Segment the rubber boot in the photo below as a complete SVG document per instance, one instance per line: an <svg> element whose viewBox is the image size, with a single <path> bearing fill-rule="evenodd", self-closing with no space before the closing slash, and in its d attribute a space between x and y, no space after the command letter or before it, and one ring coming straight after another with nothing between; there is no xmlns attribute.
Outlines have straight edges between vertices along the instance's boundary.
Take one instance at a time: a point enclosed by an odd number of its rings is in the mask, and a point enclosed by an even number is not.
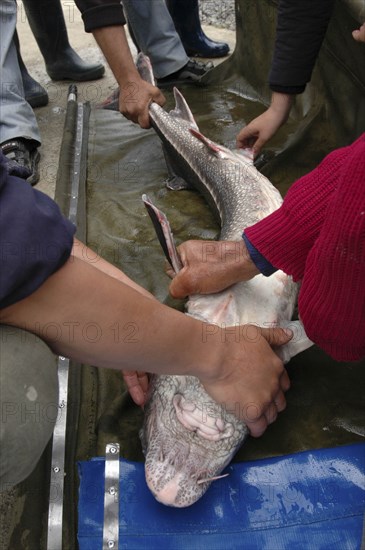
<svg viewBox="0 0 365 550"><path fill-rule="evenodd" d="M83 81L94 80L102 77L105 71L104 66L100 64L88 64L81 59L74 49L70 46L64 17L60 0L23 0L23 2L30 26L45 62L47 72L52 80L64 80Z"/></svg>
<svg viewBox="0 0 365 550"><path fill-rule="evenodd" d="M33 108L41 107L47 105L49 100L47 91L30 75L27 69L21 56L19 39L18 36L17 31L15 31L13 40L17 51L17 57L22 79L25 97L26 100L31 106Z"/></svg>
<svg viewBox="0 0 365 550"><path fill-rule="evenodd" d="M207 37L201 27L199 12L198 0L167 0L167 5L176 28L188 56L196 56L210 58L226 56L229 52L229 45L226 43L213 41Z"/></svg>

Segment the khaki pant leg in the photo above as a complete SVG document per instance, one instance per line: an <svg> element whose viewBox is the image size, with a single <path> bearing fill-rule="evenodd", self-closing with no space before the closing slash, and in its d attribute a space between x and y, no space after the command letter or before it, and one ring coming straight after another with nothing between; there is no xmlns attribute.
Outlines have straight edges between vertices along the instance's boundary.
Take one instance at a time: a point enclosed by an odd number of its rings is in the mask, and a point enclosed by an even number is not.
<svg viewBox="0 0 365 550"><path fill-rule="evenodd" d="M58 385L56 357L41 339L30 333L10 326L0 325L0 491L7 489L25 479L33 470L52 435L58 412Z"/></svg>

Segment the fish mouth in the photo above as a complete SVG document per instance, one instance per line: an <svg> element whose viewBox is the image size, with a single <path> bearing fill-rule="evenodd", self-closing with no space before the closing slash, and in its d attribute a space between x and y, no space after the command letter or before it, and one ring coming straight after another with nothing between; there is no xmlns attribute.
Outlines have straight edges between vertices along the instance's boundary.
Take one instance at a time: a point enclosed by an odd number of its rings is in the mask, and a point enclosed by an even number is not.
<svg viewBox="0 0 365 550"><path fill-rule="evenodd" d="M173 404L176 414L177 420L189 431L194 432L201 438L212 441L218 441L232 436L234 432L234 428L232 424L226 421L226 423L219 415L219 405L213 408L218 408L218 416L210 414L211 410L205 410L206 407L199 406L190 400L186 399L183 394L176 394L173 398Z"/></svg>
<svg viewBox="0 0 365 550"><path fill-rule="evenodd" d="M164 481L162 487L157 487L159 484L156 479L155 471L153 474L147 466L145 472L146 483L157 501L166 506L178 508L184 508L192 505L200 499L206 491L210 484L214 481L228 476L228 473L217 476L212 476L209 472L201 470L187 480L186 473L175 471L174 475L168 479L169 476L163 475Z"/></svg>

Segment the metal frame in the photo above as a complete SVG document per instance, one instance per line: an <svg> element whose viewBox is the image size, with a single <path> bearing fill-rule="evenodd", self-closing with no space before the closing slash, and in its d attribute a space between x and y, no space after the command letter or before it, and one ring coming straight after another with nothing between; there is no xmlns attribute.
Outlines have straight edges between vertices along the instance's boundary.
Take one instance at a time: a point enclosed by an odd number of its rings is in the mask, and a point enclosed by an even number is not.
<svg viewBox="0 0 365 550"><path fill-rule="evenodd" d="M118 550L119 542L119 489L120 463L119 459L120 455L120 448L118 443L110 443L106 446L105 469L104 510L103 539L103 550Z"/></svg>
<svg viewBox="0 0 365 550"><path fill-rule="evenodd" d="M62 544L63 507L64 485L65 471L64 471L68 391L68 385L69 359L59 356L58 363L59 401L58 403L59 413L54 429L52 447L52 457L50 483L50 491L48 517L47 550L62 550ZM80 175L81 173L81 155L83 135L84 115L83 103L78 103L77 108L75 150L71 178L71 193L68 217L72 223L76 223L77 219ZM68 103L77 102L77 90L76 86L70 86L68 97Z"/></svg>

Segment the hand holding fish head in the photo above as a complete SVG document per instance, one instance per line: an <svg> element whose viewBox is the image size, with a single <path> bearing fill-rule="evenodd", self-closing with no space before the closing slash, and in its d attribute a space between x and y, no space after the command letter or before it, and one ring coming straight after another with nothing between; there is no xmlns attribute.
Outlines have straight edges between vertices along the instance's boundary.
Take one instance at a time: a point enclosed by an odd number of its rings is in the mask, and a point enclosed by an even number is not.
<svg viewBox="0 0 365 550"><path fill-rule="evenodd" d="M271 348L286 344L292 337L291 331L278 328L265 329L252 325L241 326L240 339L228 331L226 337L227 343L226 352L221 359L220 374L208 372L199 377L207 393L217 402L235 414L242 422L246 424L252 436L257 437L261 436L269 424L275 421L278 413L285 409L286 403L284 394L290 387L289 377L282 362Z"/></svg>

